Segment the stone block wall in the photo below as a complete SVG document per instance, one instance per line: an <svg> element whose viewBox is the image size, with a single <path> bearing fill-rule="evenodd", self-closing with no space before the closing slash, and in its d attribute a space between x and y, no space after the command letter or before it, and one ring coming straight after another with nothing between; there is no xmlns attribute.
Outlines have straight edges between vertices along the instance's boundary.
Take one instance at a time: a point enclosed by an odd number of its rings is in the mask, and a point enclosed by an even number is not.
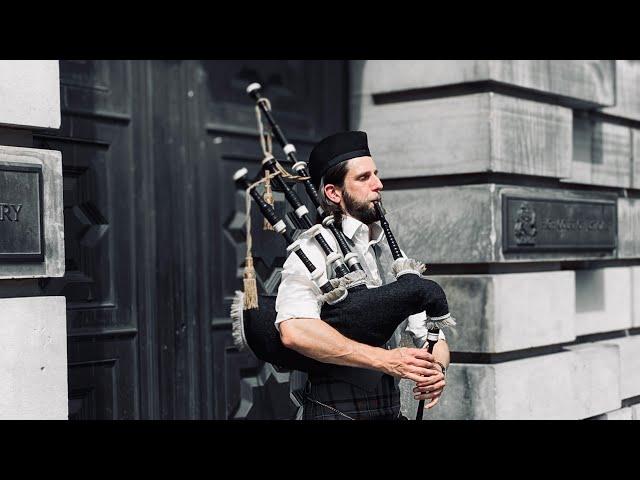
<svg viewBox="0 0 640 480"><path fill-rule="evenodd" d="M2 345L0 352L0 419L67 419L67 373L66 304L65 297L28 297L0 299L0 341Z"/></svg>
<svg viewBox="0 0 640 480"><path fill-rule="evenodd" d="M68 419L66 300L64 296L45 296L39 282L52 277L63 277L65 272L62 160L60 152L33 148L33 133L42 129L58 129L61 121L59 68L57 61L38 61L2 60L0 64L0 173L1 177L0 200L0 419Z"/></svg>
<svg viewBox="0 0 640 480"><path fill-rule="evenodd" d="M425 413L425 419L637 419L640 399L640 176L640 62L599 60L462 60L450 61L370 60L350 62L350 128L367 131L371 150L385 187L383 197L391 226L403 251L426 262L433 278L443 286L459 326L447 335L452 355L447 390L438 406ZM542 201L531 208L538 216L513 218L506 198ZM412 419L417 405L410 391L410 382L402 381L403 413ZM532 236L513 245L513 230L524 221L535 227ZM559 218L546 218L537 205L556 205ZM558 239L539 248L542 238ZM570 216L590 209L583 219Z"/></svg>

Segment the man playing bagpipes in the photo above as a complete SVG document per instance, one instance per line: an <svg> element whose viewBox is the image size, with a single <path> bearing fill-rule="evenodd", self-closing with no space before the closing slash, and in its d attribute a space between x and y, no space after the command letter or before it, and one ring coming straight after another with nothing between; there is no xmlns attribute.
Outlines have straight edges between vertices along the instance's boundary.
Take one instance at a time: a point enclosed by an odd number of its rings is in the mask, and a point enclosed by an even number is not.
<svg viewBox="0 0 640 480"><path fill-rule="evenodd" d="M416 399L430 401L425 407L430 408L437 404L445 387L445 372L449 362L449 350L441 329L431 355L425 348L397 348L394 337L380 348L351 340L320 318L322 303L317 286L336 276L326 261L326 255L312 237L303 235L298 239L301 249L315 266L327 265L320 280L314 283L303 263L297 255L289 255L284 265L276 303L276 327L285 346L307 357L336 366L326 372L310 373L303 394L303 419L405 419L400 413L400 393L397 379L404 378L417 382L413 391ZM371 288L386 284L380 265L380 255L389 253L378 245L384 236L373 202L381 200L382 185L364 132L350 131L329 136L315 146L308 161L311 180L318 192L323 210L332 214L350 244L366 274L366 285ZM409 316L406 331L411 334L416 345L426 346L427 330L424 313ZM339 250L334 237L328 229L320 228L321 233L335 252Z"/></svg>

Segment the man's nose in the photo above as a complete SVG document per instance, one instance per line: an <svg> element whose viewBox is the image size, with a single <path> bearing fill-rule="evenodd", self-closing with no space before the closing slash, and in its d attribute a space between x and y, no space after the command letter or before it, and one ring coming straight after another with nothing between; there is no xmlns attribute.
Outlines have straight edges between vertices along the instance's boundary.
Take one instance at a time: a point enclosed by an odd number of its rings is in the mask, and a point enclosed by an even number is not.
<svg viewBox="0 0 640 480"><path fill-rule="evenodd" d="M373 191L379 191L383 189L383 185L380 179L376 176L374 176L375 180L373 188Z"/></svg>

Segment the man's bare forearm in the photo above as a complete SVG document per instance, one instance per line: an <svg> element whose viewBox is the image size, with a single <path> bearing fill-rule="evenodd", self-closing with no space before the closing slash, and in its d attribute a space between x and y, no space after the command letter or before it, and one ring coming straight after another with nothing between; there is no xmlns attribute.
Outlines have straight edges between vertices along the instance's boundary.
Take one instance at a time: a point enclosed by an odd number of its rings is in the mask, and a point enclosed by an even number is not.
<svg viewBox="0 0 640 480"><path fill-rule="evenodd" d="M293 318L280 323L281 338L284 345L304 355L321 362L347 366L377 370L398 378L405 378L418 382L428 374L433 366L433 356L424 349L402 347L391 350L371 346L354 341L342 335L338 331L322 320L317 318Z"/></svg>
<svg viewBox="0 0 640 480"><path fill-rule="evenodd" d="M281 338L285 346L313 359L326 363L385 371L386 356L388 351L382 348L366 345L347 338L321 319L307 318L295 318L280 323Z"/></svg>

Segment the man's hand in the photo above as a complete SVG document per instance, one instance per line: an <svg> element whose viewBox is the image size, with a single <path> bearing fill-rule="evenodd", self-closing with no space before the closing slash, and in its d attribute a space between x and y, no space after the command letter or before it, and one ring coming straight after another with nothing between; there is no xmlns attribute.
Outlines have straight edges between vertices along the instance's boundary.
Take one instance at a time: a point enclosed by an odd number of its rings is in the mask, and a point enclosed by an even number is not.
<svg viewBox="0 0 640 480"><path fill-rule="evenodd" d="M384 371L390 375L401 378L405 378L417 382L424 382L426 377L432 375L434 364L434 357L424 349L400 347L392 350L388 350L388 356L385 364Z"/></svg>
<svg viewBox="0 0 640 480"><path fill-rule="evenodd" d="M434 364L427 375L427 378L424 378L417 382L416 386L413 390L415 400L431 400L430 403L426 404L425 408L429 409L436 405L438 402L446 384L444 376L438 364Z"/></svg>

